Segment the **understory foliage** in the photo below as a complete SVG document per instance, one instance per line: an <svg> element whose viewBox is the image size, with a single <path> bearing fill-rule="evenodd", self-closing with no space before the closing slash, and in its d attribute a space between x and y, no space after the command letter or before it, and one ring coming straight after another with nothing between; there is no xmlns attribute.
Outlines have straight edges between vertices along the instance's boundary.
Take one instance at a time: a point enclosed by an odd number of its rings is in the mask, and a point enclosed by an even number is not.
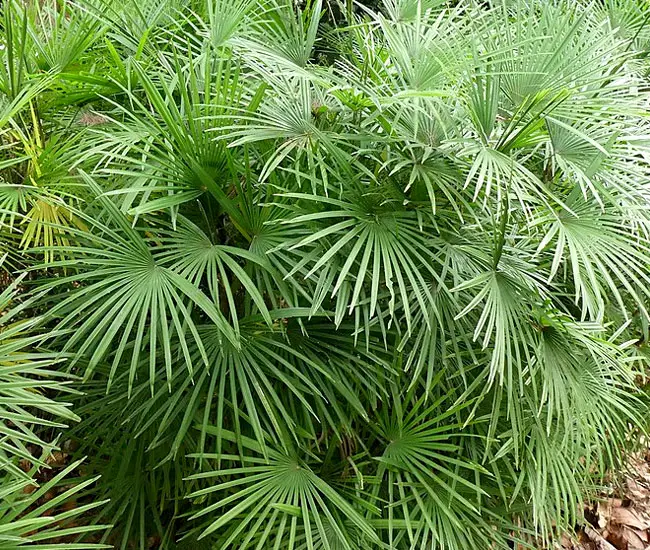
<svg viewBox="0 0 650 550"><path fill-rule="evenodd" d="M649 98L650 4L642 0L495 0L491 1L385 0L380 5L288 0L4 0L0 25L0 313L0 547L303 550L484 550L541 544L582 522L582 507L643 437L649 411L644 388L650 301L650 139Z"/></svg>

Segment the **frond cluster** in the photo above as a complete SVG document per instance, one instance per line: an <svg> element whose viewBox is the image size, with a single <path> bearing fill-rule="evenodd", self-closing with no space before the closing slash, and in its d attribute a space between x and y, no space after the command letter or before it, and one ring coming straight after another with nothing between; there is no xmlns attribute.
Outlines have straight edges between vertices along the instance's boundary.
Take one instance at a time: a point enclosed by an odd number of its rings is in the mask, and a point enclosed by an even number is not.
<svg viewBox="0 0 650 550"><path fill-rule="evenodd" d="M643 438L649 411L644 387L650 334L650 87L650 6L642 0L555 1L386 0L380 5L269 0L6 0L0 25L0 238L5 283L0 308L0 550L41 543L48 548L348 550L480 550L543 543L582 521L582 505ZM65 463L43 478L54 451Z"/></svg>

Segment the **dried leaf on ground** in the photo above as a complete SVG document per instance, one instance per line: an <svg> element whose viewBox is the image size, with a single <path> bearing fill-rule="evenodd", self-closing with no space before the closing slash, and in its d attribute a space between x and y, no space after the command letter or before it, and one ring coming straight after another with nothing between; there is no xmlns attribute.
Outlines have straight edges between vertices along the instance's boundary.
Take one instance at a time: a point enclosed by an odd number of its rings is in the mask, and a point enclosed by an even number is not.
<svg viewBox="0 0 650 550"><path fill-rule="evenodd" d="M629 462L629 471L620 489L616 491L616 496L603 495L603 498L586 509L585 516L591 523L574 536L564 535L558 545L563 550L650 550L650 453L634 455Z"/></svg>

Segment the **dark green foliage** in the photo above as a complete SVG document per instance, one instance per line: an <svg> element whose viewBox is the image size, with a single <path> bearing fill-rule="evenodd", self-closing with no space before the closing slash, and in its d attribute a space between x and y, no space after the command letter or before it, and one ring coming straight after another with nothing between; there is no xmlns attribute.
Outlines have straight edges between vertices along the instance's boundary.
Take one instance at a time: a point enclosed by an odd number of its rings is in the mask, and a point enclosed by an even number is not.
<svg viewBox="0 0 650 550"><path fill-rule="evenodd" d="M650 288L649 135L647 79L650 9L642 0L445 2L420 0L386 0L380 5L294 3L277 0L50 0L6 3L0 30L0 231L5 284L0 299L0 550L40 544L44 548L116 548L326 550L407 549L478 550L541 543L582 522L582 506L645 434L648 400L639 383L646 371Z"/></svg>

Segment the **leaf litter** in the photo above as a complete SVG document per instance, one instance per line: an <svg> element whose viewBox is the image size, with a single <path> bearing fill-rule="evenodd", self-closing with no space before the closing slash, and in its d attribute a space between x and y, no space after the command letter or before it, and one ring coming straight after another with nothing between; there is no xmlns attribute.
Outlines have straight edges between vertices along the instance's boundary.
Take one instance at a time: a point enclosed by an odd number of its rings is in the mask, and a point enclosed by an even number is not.
<svg viewBox="0 0 650 550"><path fill-rule="evenodd" d="M555 548L559 550L650 550L650 447L642 452L633 454L629 458L627 470L617 484L611 484L608 490L603 491L599 499L585 506L585 525L572 534L565 534Z"/></svg>

